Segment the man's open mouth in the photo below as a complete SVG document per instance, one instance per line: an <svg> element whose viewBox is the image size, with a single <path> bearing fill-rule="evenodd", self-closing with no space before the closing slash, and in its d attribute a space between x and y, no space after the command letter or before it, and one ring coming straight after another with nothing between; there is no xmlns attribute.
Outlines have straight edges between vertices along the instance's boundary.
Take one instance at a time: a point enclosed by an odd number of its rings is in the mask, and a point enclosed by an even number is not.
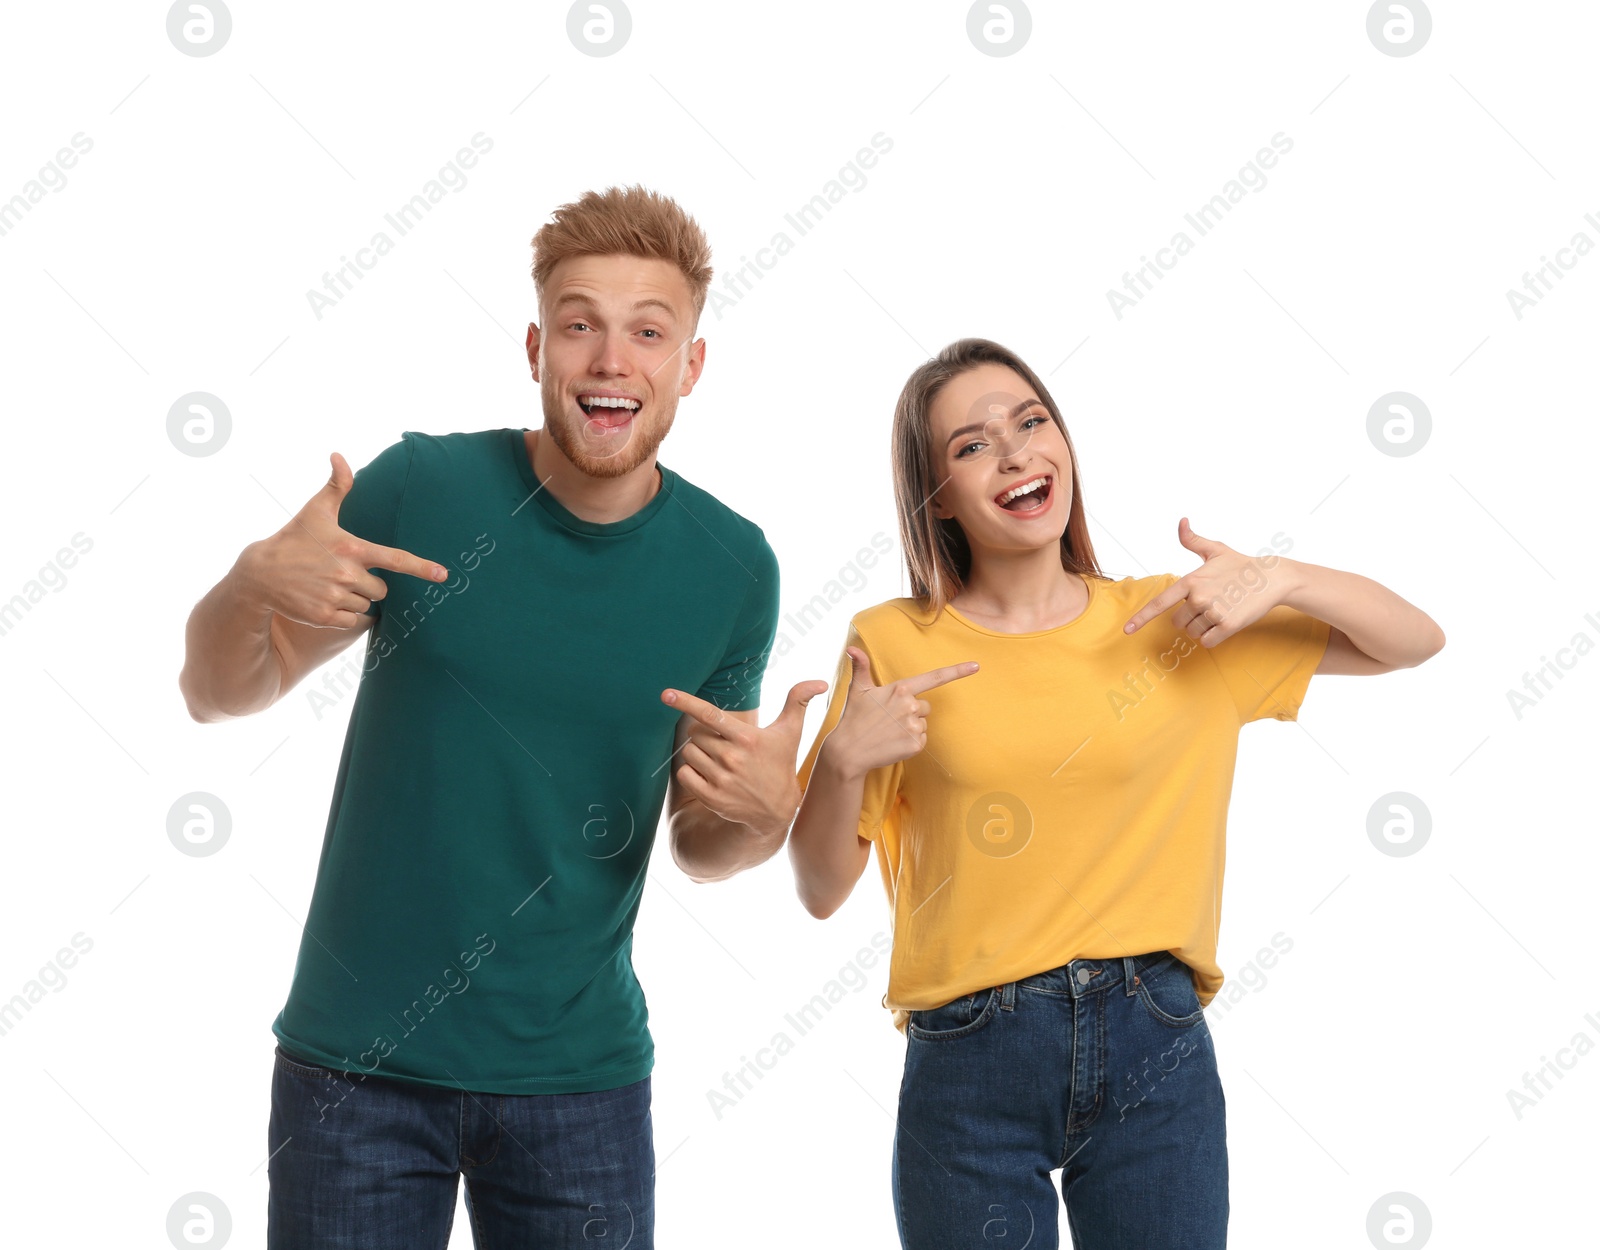
<svg viewBox="0 0 1600 1250"><path fill-rule="evenodd" d="M1040 510L1048 505L1053 488L1053 478L1047 474L1040 474L995 496L994 503L1008 511L1022 513Z"/></svg>
<svg viewBox="0 0 1600 1250"><path fill-rule="evenodd" d="M639 400L628 397L583 394L577 397L578 403L588 415L604 418L614 416L625 416L638 411L641 405Z"/></svg>
<svg viewBox="0 0 1600 1250"><path fill-rule="evenodd" d="M594 394L581 394L575 398L593 425L603 429L619 429L628 425L641 407L641 401L629 396Z"/></svg>

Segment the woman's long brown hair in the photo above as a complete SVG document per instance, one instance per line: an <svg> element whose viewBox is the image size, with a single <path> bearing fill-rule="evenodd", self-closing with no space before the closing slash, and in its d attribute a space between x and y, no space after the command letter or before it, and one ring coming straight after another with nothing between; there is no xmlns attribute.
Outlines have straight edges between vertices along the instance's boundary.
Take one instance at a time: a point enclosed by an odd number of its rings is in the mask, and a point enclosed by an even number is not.
<svg viewBox="0 0 1600 1250"><path fill-rule="evenodd" d="M1045 407L1064 438L1071 456L1071 500L1068 521L1059 546L1064 570L1102 578L1088 531L1076 454L1056 402L1037 375L1014 352L988 339L966 338L952 343L911 373L895 406L892 433L892 466L900 536L913 594L934 615L960 591L971 571L971 552L966 535L955 518L936 518L928 503L945 478L934 463L930 411L935 398L952 379L979 365L992 362L1013 370Z"/></svg>

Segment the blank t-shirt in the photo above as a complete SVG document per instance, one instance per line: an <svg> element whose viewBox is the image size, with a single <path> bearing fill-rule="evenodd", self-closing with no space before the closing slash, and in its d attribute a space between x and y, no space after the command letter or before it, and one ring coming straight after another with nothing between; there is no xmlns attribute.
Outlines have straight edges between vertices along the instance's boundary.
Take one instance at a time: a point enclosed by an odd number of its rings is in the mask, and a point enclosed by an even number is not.
<svg viewBox="0 0 1600 1250"><path fill-rule="evenodd" d="M291 990L272 1029L285 1049L317 1064L429 1085L510 1094L597 1091L636 1082L651 1072L653 1054L644 996L631 965L633 927L670 775L677 711L659 700L669 685L734 711L755 708L778 619L778 567L760 528L659 462L660 488L635 514L610 524L584 521L567 510L535 479L521 428L435 436L409 431L358 472L338 518L348 532L444 564L450 579L436 584L379 569L389 594L376 602Z"/></svg>
<svg viewBox="0 0 1600 1250"><path fill-rule="evenodd" d="M1116 581L1087 575L1088 607L1070 623L1042 631L1007 635L979 625L948 605L935 617L915 598L890 600L853 616L845 643L867 652L876 685L974 659L980 670L923 694L931 706L924 751L867 775L857 832L872 843L893 913L893 943L886 1003L903 1031L911 1010L934 1008L967 994L1061 966L1069 961L1169 951L1190 967L1202 1006L1210 1002L1224 980L1216 959L1225 859L1225 828L1240 726L1259 717L1293 721L1330 636L1328 623L1284 605L1209 650L1172 625L1170 610L1127 635L1125 621L1178 578L1162 574ZM841 717L852 670L843 652L825 718L797 776L806 785L822 741Z"/></svg>

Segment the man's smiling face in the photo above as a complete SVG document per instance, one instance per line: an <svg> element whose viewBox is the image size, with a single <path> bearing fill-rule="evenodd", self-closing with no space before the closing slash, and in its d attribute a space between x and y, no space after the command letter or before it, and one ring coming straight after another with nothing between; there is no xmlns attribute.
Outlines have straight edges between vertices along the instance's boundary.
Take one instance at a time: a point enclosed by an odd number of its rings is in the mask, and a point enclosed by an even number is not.
<svg viewBox="0 0 1600 1250"><path fill-rule="evenodd" d="M695 313L689 282L676 266L664 260L621 255L571 257L553 268L542 293L545 330L529 327L529 360L540 383L545 425L554 443L575 467L593 477L620 477L651 458L671 427L679 398L690 393L704 363L704 339L690 343Z"/></svg>

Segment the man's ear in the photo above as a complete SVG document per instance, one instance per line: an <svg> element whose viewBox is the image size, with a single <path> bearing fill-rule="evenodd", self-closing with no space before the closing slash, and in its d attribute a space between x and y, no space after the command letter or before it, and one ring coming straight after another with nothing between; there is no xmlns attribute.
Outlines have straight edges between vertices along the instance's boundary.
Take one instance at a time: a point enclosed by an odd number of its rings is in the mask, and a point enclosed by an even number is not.
<svg viewBox="0 0 1600 1250"><path fill-rule="evenodd" d="M679 393L680 397L689 396L703 369L706 344L704 337L698 339L692 344L688 353L683 383Z"/></svg>
<svg viewBox="0 0 1600 1250"><path fill-rule="evenodd" d="M533 378L538 381L538 361L541 339L539 329L535 323L529 322L526 338L526 353L528 357Z"/></svg>

